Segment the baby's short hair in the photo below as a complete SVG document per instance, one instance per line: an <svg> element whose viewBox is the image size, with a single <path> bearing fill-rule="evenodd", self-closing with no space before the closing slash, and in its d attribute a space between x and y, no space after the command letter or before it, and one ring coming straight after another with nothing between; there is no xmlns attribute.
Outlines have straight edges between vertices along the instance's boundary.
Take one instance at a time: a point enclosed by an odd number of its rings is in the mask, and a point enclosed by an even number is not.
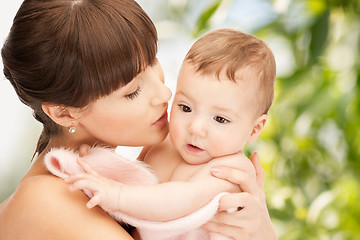
<svg viewBox="0 0 360 240"><path fill-rule="evenodd" d="M272 103L274 95L274 82L276 74L276 65L274 56L272 52L265 42L255 37L233 29L220 29L207 33L195 42L187 54L184 60L194 65L199 73L206 75L216 74L218 78L224 70L228 78L233 81L240 81L241 76L238 76L237 72L242 69L249 69L251 73L250 81L254 81L258 95L254 97L258 105L260 114L267 113Z"/></svg>

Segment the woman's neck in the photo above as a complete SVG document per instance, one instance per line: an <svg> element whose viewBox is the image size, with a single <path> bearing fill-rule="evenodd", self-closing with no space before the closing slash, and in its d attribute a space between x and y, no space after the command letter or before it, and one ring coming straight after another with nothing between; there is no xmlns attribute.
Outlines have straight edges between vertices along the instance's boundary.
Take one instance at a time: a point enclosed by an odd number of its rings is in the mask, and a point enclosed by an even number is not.
<svg viewBox="0 0 360 240"><path fill-rule="evenodd" d="M39 155L35 156L34 162L33 165L30 170L26 176L26 177L38 175L49 174L49 173L44 163L44 158L45 156L51 149L56 148L61 148L78 150L81 144L85 144L85 141L81 143L65 137L63 136L60 136L56 137L52 137L46 147Z"/></svg>
<svg viewBox="0 0 360 240"><path fill-rule="evenodd" d="M51 137L49 142L43 152L47 152L51 150L53 148L62 148L69 149L78 150L79 148L82 144L86 144L92 146L96 144L98 142L94 139L91 139L83 137L79 134L75 135L69 134L63 134L65 135L60 135L55 137Z"/></svg>

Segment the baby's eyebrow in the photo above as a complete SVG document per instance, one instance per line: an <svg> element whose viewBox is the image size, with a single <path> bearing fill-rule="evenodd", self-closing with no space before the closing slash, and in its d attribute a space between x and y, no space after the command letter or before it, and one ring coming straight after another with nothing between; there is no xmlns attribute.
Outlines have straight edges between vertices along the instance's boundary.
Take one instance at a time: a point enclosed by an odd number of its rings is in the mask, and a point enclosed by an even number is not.
<svg viewBox="0 0 360 240"><path fill-rule="evenodd" d="M189 96L184 92L180 90L176 92L175 95L182 95L186 97L187 98L191 99L191 97Z"/></svg>
<svg viewBox="0 0 360 240"><path fill-rule="evenodd" d="M235 111L232 109L225 107L219 106L215 106L212 108L216 111L229 113L228 114L238 117L239 117L239 115L237 111Z"/></svg>

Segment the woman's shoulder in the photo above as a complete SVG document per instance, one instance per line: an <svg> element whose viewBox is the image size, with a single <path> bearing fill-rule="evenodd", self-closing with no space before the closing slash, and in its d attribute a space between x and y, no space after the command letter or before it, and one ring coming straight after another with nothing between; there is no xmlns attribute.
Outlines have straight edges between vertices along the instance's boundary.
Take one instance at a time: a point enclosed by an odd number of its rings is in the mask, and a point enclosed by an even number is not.
<svg viewBox="0 0 360 240"><path fill-rule="evenodd" d="M75 192L69 192L67 184L61 179L48 174L26 177L20 183L14 194L0 206L0 239L45 239L51 236L51 239L96 239L109 235L107 239L111 239L120 236L124 239L132 239L123 237L128 236L124 230L102 210L98 208L88 210L85 205L88 199L81 191Z"/></svg>

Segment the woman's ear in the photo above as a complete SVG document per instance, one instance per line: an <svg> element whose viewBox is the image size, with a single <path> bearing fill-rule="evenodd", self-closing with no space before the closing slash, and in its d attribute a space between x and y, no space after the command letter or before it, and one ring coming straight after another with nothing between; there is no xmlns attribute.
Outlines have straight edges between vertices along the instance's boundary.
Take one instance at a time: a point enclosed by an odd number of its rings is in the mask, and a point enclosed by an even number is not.
<svg viewBox="0 0 360 240"><path fill-rule="evenodd" d="M68 127L76 126L77 122L81 115L81 112L79 108L65 107L60 105L56 105L45 103L43 103L42 106L43 111L56 123L61 126L70 128Z"/></svg>
<svg viewBox="0 0 360 240"><path fill-rule="evenodd" d="M266 114L262 114L260 117L255 120L252 131L248 140L247 143L250 144L256 140L262 131L265 125L268 118L268 115Z"/></svg>

